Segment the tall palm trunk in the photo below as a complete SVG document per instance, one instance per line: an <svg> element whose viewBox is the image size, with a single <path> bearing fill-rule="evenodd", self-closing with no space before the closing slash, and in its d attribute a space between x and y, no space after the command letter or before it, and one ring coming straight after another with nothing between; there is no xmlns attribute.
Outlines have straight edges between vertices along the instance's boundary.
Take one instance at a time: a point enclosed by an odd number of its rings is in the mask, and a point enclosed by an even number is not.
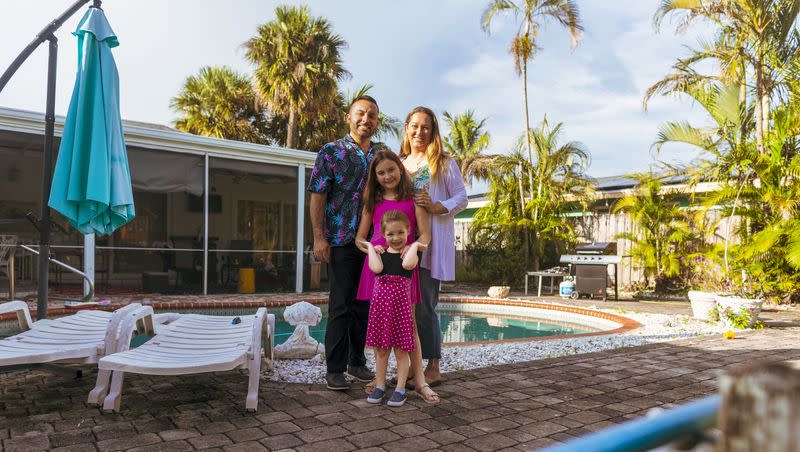
<svg viewBox="0 0 800 452"><path fill-rule="evenodd" d="M763 118L764 114L763 109L763 104L762 99L764 95L764 90L763 69L762 60L759 58L755 66L755 85L756 90L754 103L755 123L755 130L757 149L759 153L764 154L764 146L763 141L764 137Z"/></svg>
<svg viewBox="0 0 800 452"><path fill-rule="evenodd" d="M526 143L528 155L528 161L532 169L533 166L532 149L529 115L527 87L527 61L523 59L522 68L523 94L525 117L525 129ZM529 262L529 235L526 229L524 232L525 262ZM533 271L539 271L538 254L534 253ZM527 172L529 184L529 190L533 189L533 175L530 169ZM538 207L535 207L534 217L538 217ZM532 239L536 242L536 232L534 229ZM524 219L525 213L524 207L522 213ZM520 176L522 178L522 170ZM523 198L523 206L524 204L524 196ZM533 198L531 193L531 200ZM523 193L521 189L521 194Z"/></svg>
<svg viewBox="0 0 800 452"><path fill-rule="evenodd" d="M740 86L739 100L740 108L740 115L744 116L747 111L747 83L746 75L747 67L744 63L741 66L740 82L739 80ZM737 138L737 144L745 143L746 138L747 128L743 121L741 121L741 124L739 136Z"/></svg>
<svg viewBox="0 0 800 452"><path fill-rule="evenodd" d="M527 82L527 61L523 59L522 66L523 97L525 117L525 129L526 143L528 155L528 160L531 167L533 167L532 152L532 146L530 133L529 110L528 105ZM528 171L529 189L532 189L533 185L533 177L531 171Z"/></svg>
<svg viewBox="0 0 800 452"><path fill-rule="evenodd" d="M295 110L292 106L289 109L289 115L287 129L287 136L285 146L288 148L294 148L296 139L297 127L297 123Z"/></svg>
<svg viewBox="0 0 800 452"><path fill-rule="evenodd" d="M524 193L523 180L524 174L523 165L519 163L518 167L519 171L519 175L517 178L518 187L520 196L520 217L524 218L525 214L525 208ZM523 237L524 255L524 261L526 265L529 260L529 237L526 228L523 227L522 230Z"/></svg>
<svg viewBox="0 0 800 452"><path fill-rule="evenodd" d="M762 114L762 133L765 137L769 135L769 129L770 107L770 102L769 104L770 97L769 90L764 89L764 93L761 99L762 106L761 110Z"/></svg>

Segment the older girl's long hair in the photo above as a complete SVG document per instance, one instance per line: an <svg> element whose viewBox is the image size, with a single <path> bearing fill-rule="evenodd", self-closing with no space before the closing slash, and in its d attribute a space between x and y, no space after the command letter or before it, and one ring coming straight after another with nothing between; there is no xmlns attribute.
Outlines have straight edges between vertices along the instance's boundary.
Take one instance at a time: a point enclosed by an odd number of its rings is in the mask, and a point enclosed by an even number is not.
<svg viewBox="0 0 800 452"><path fill-rule="evenodd" d="M427 147L426 152L431 178L435 181L444 169L447 156L444 152L441 138L440 129L436 116L432 110L423 106L418 106L409 112L404 123L404 127L407 126L412 116L416 113L423 113L429 117L432 125L431 134L431 141ZM411 154L411 148L408 136L404 130L400 153L401 157L406 157Z"/></svg>
<svg viewBox="0 0 800 452"><path fill-rule="evenodd" d="M373 157L369 167L368 175L363 195L363 205L367 212L371 214L375 206L383 200L383 189L378 182L377 174L375 174L378 164L386 160L390 160L396 163L398 167L400 180L397 187L397 200L404 200L412 197L414 193L413 185L409 175L398 156L392 150L384 149L376 153Z"/></svg>

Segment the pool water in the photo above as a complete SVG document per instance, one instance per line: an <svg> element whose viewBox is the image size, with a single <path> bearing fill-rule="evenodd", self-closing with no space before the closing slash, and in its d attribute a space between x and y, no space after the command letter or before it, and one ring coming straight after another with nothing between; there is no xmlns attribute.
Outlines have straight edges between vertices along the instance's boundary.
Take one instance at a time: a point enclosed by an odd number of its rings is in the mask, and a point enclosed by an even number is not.
<svg viewBox="0 0 800 452"><path fill-rule="evenodd" d="M475 314L448 312L442 312L440 316L440 326L443 343L451 343L523 339L593 332L590 328L575 325L569 326L559 325L546 320L521 317L495 316L483 314ZM283 342L291 335L295 328L287 323L280 317L276 317L276 334L275 343L279 344ZM322 321L316 326L310 328L310 335L324 344L326 318L324 315Z"/></svg>
<svg viewBox="0 0 800 452"><path fill-rule="evenodd" d="M441 312L440 317L440 325L443 343L455 343L536 338L540 337L587 333L596 331L589 327L550 320L526 317L458 312ZM160 309L156 312L196 313L211 315L251 315L256 311L251 308L200 308L196 309ZM276 314L276 323L275 344L283 343L296 329L283 319L283 309L278 310L270 308L268 312ZM319 324L310 328L310 335L324 344L327 316L327 305L320 305L323 317ZM0 322L0 337L8 336L18 333L16 319ZM148 339L141 337L134 339L133 346L138 346Z"/></svg>

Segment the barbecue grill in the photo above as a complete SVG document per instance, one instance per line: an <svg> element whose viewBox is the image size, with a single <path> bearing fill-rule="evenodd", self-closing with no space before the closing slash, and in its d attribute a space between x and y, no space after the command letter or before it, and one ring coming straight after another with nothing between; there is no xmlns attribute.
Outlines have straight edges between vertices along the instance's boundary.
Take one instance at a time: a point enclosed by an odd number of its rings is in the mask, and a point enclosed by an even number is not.
<svg viewBox="0 0 800 452"><path fill-rule="evenodd" d="M572 296L576 299L583 295L600 298L604 301L608 298L606 290L609 286L609 275L608 266L613 264L614 294L614 299L618 300L617 267L621 259L617 254L617 242L596 242L576 245L575 255L561 255L560 263L566 263L570 265L570 274L574 274L576 281L576 286Z"/></svg>

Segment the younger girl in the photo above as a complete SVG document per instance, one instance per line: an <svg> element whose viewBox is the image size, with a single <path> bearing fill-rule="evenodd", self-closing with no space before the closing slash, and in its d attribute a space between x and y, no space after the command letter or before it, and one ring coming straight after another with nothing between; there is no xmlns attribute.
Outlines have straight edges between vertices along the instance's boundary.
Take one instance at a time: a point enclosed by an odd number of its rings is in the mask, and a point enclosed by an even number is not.
<svg viewBox="0 0 800 452"><path fill-rule="evenodd" d="M409 246L407 241L410 236L410 220L401 210L387 210L381 217L380 230L386 242L386 249L380 255L372 243L362 241L361 245L366 246L368 250L368 266L372 273L376 275L370 306L366 342L367 346L374 347L376 362L375 388L367 398L368 403L380 403L386 394L386 381L389 353L393 348L397 365L397 387L386 405L394 407L402 406L407 399L405 386L410 366L409 352L414 351L414 335L412 304L412 271L416 268L418 260L418 252L425 248L420 242L414 242Z"/></svg>
<svg viewBox="0 0 800 452"><path fill-rule="evenodd" d="M381 232L381 218L387 210L398 210L404 213L409 221L409 234L407 240L408 245L414 242L415 233L419 232L417 241L428 244L430 238L428 212L422 207L414 204L414 191L410 178L398 156L390 150L382 150L375 154L371 162L363 195L363 205L361 219L356 236L356 246L367 254L366 240L369 240L380 255L386 247L386 241ZM362 270L356 300L371 300L376 276L370 271L367 259ZM420 304L420 296L418 271L415 267L412 274L411 300L413 304ZM368 239L369 231L373 230L372 238Z"/></svg>

